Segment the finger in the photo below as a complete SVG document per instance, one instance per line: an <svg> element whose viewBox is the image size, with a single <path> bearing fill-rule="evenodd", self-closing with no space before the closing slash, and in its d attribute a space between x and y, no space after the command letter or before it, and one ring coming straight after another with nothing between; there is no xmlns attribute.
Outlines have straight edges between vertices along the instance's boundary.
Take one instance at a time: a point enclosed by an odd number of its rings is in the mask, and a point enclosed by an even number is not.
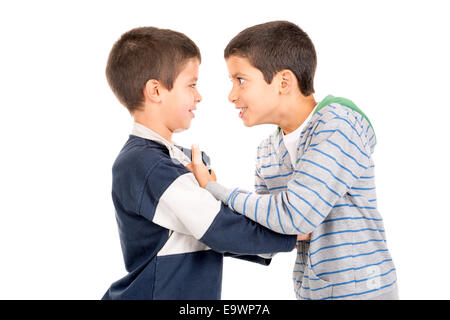
<svg viewBox="0 0 450 320"><path fill-rule="evenodd" d="M312 239L311 238L311 234L300 234L297 236L297 240L303 241L308 240Z"/></svg>
<svg viewBox="0 0 450 320"><path fill-rule="evenodd" d="M197 144L193 144L195 145L192 145L192 151L191 149L192 155L192 161L194 165L200 165L202 162L202 158L199 146Z"/></svg>

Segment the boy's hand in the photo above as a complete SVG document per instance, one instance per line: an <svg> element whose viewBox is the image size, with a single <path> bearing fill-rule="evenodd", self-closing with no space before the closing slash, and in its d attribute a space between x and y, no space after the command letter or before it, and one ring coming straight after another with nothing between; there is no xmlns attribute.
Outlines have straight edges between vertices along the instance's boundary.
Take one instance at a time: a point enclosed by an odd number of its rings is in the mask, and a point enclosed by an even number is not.
<svg viewBox="0 0 450 320"><path fill-rule="evenodd" d="M191 151L192 157L192 161L188 166L187 164L186 168L193 173L198 182L201 188L205 188L208 183L212 181L216 181L217 179L215 174L212 169L210 174L207 168L203 163L201 153L198 145L192 145Z"/></svg>
<svg viewBox="0 0 450 320"><path fill-rule="evenodd" d="M299 241L310 240L311 238L311 233L307 234L301 234L297 235L297 240Z"/></svg>
<svg viewBox="0 0 450 320"><path fill-rule="evenodd" d="M303 241L307 240L307 241L311 239L311 233L307 234L301 234L297 235L297 241ZM297 242L296 247L298 250L298 244Z"/></svg>

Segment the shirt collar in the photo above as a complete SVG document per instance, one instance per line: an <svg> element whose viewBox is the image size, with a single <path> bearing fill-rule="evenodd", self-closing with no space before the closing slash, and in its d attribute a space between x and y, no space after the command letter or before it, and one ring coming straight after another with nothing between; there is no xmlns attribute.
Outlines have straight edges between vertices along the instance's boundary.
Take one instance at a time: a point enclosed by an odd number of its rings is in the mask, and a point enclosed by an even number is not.
<svg viewBox="0 0 450 320"><path fill-rule="evenodd" d="M284 139L284 134L279 126L278 126L275 132L274 131L273 140L275 145L275 149L279 151L278 152L281 150L280 148ZM299 128L294 131L295 133L300 127L300 134L306 124L311 120L311 119L314 114L314 110L317 108L318 104L316 104L316 106L314 108L305 120L300 126Z"/></svg>
<svg viewBox="0 0 450 320"><path fill-rule="evenodd" d="M183 152L172 143L168 141L158 134L145 126L138 123L134 122L131 134L136 136L156 142L163 145L168 149L170 157L178 160L184 165L188 165L191 161Z"/></svg>

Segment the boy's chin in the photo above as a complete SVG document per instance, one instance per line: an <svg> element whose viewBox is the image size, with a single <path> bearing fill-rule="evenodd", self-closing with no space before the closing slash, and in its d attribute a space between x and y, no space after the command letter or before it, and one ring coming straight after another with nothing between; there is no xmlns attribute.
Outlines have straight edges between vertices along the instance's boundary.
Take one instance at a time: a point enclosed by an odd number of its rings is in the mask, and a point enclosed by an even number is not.
<svg viewBox="0 0 450 320"><path fill-rule="evenodd" d="M179 133L184 131L190 128L179 128L177 129L176 129L172 132L175 133Z"/></svg>
<svg viewBox="0 0 450 320"><path fill-rule="evenodd" d="M172 132L177 133L185 131L189 129L191 125L191 122L187 123L186 123L182 125L181 125Z"/></svg>
<svg viewBox="0 0 450 320"><path fill-rule="evenodd" d="M257 125L260 123L256 123L248 119L243 119L243 121L242 121L244 125L244 126L248 127L252 127Z"/></svg>

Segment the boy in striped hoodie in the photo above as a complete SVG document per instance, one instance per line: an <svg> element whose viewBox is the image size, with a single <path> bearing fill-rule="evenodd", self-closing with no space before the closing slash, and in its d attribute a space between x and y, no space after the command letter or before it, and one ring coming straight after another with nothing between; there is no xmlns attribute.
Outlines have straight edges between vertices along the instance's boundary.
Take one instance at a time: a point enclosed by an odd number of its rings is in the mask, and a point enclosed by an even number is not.
<svg viewBox="0 0 450 320"><path fill-rule="evenodd" d="M387 247L382 217L378 211L374 175L374 164L372 156L376 142L375 132L367 116L350 100L328 96L318 104L314 99L313 81L316 65L316 56L314 47L309 37L297 25L284 21L275 21L251 27L241 32L231 40L225 50L225 58L233 86L228 98L240 111L239 116L247 127L262 124L277 124L277 129L270 136L262 141L257 150L255 193L238 189L228 189L213 180L202 164L194 160L193 171L200 185L235 211L278 233L299 235L298 250L292 277L297 299L398 299L396 270Z"/></svg>

